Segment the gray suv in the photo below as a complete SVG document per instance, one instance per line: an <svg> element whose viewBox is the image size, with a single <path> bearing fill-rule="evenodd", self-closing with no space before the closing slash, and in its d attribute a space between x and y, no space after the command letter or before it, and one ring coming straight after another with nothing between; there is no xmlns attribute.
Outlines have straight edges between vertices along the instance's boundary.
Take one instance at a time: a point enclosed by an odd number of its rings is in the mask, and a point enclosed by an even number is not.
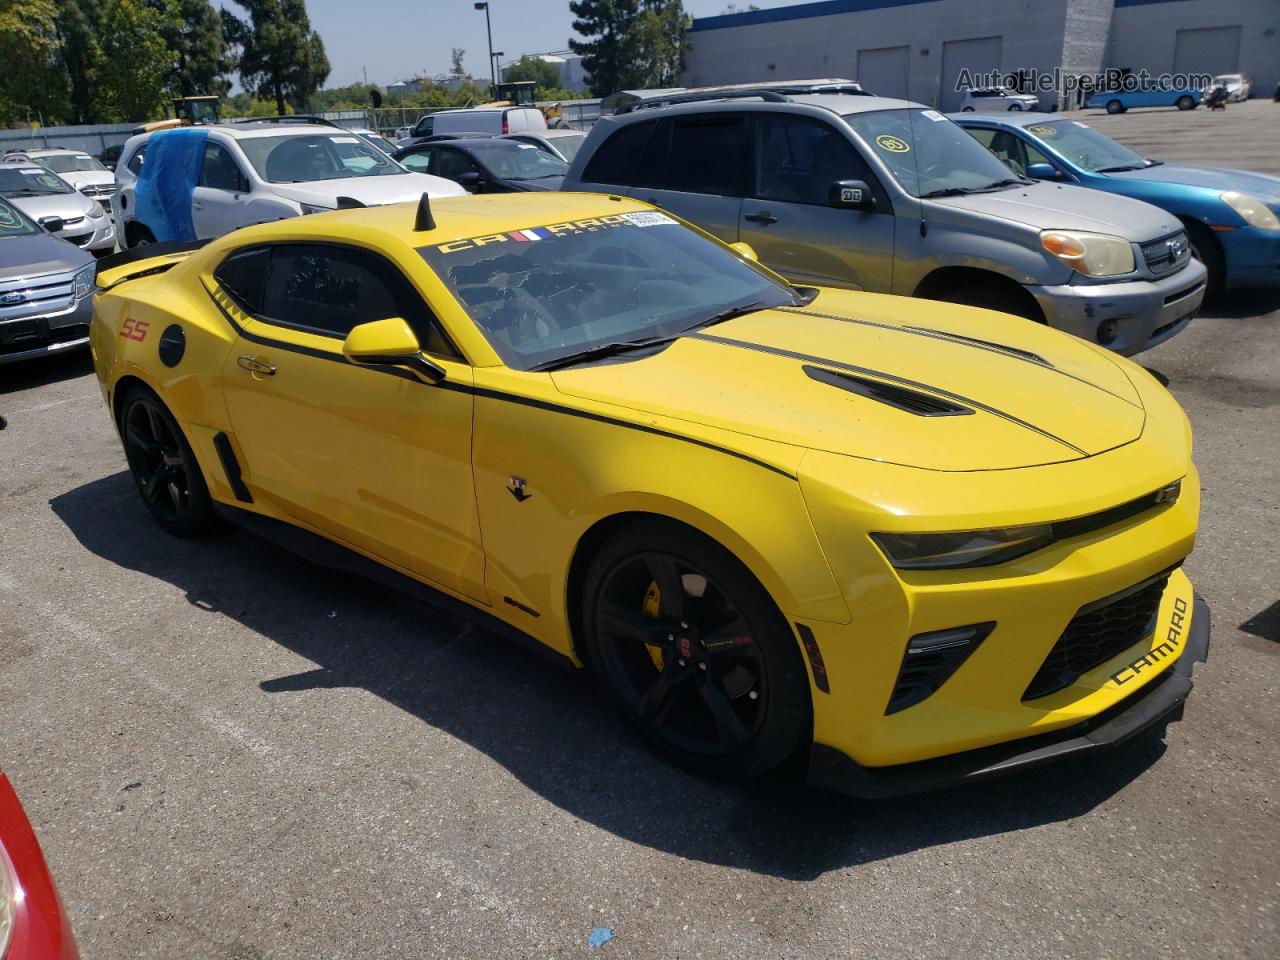
<svg viewBox="0 0 1280 960"><path fill-rule="evenodd" d="M0 365L82 347L88 343L88 325L91 317L96 265L94 258L71 243L49 234L61 228L61 222L55 219L43 228L9 203L0 198Z"/></svg>
<svg viewBox="0 0 1280 960"><path fill-rule="evenodd" d="M1135 354L1173 336L1190 322L1205 295L1206 268L1192 257L1185 233L1176 218L1149 204L1069 186L1028 180L1003 165L958 126L932 109L902 100L835 94L792 95L761 89L710 99L705 93L668 106L646 107L643 100L597 122L569 170L562 189L624 194L662 207L729 242L748 242L763 262L795 282L914 296L991 308L1040 321L1126 354Z"/></svg>

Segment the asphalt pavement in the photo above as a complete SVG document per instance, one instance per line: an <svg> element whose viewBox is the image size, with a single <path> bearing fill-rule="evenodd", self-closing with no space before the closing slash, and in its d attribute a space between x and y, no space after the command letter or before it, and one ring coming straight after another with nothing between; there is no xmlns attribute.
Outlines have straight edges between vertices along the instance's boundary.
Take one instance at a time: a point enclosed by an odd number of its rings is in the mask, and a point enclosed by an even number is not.
<svg viewBox="0 0 1280 960"><path fill-rule="evenodd" d="M618 719L590 682L432 607L309 565L242 532L183 542L162 534L137 500L86 356L0 370L0 624L0 761L25 803L59 884L85 958L540 957L713 958L1268 958L1280 956L1277 786L1280 758L1280 294L1228 296L1142 361L1165 374L1192 418L1205 495L1200 541L1186 568L1213 608L1214 640L1181 723L1108 753L981 785L875 804L828 795L777 779L741 787L702 782L663 763ZM1165 159L1208 159L1280 173L1280 105L1254 103L1219 114L1152 112L1102 118L1101 129Z"/></svg>

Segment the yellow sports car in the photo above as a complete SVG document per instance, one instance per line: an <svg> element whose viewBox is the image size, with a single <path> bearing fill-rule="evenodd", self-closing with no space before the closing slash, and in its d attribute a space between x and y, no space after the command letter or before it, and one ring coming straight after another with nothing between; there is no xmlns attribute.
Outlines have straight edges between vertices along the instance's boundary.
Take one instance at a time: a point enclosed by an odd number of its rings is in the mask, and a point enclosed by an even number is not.
<svg viewBox="0 0 1280 960"><path fill-rule="evenodd" d="M1188 421L1166 389L1141 367L1091 344L1009 316L943 303L793 286L757 264L746 246L728 247L653 207L616 196L547 193L472 197L307 216L239 230L195 250L148 247L101 262L91 341L96 370L140 493L157 522L178 536L201 534L222 514L323 561L467 606L495 629L537 642L572 665L588 665L644 735L675 761L717 777L747 778L802 754L812 782L873 796L984 776L1114 742L1178 714L1209 641L1209 615L1181 568L1195 538L1199 500Z"/></svg>

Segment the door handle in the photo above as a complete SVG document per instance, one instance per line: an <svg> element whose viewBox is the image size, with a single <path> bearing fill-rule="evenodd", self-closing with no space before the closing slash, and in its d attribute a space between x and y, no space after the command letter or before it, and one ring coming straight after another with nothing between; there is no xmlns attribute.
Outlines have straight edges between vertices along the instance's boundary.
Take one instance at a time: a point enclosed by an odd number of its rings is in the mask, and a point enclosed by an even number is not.
<svg viewBox="0 0 1280 960"><path fill-rule="evenodd" d="M276 367L268 363L261 361L249 356L239 356L237 362L241 367L254 373L268 376L276 374Z"/></svg>
<svg viewBox="0 0 1280 960"><path fill-rule="evenodd" d="M777 222L777 218L767 211L761 211L757 213L745 215L744 219L750 222L763 224L767 225L772 224Z"/></svg>
<svg viewBox="0 0 1280 960"><path fill-rule="evenodd" d="M193 209L203 209L203 204L199 201L193 200L192 205Z"/></svg>

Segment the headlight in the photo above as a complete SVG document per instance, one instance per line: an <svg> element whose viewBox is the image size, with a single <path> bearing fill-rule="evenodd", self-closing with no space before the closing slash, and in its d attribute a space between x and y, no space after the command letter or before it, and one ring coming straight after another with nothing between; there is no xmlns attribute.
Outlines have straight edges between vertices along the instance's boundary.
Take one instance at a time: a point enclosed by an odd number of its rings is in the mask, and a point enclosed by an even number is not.
<svg viewBox="0 0 1280 960"><path fill-rule="evenodd" d="M91 293L96 285L95 281L96 265L90 265L77 272L74 277L74 295L76 299L81 299Z"/></svg>
<svg viewBox="0 0 1280 960"><path fill-rule="evenodd" d="M5 957L13 932L16 910L16 899L18 892L5 857L0 853L0 957Z"/></svg>
<svg viewBox="0 0 1280 960"><path fill-rule="evenodd" d="M319 213L332 212L334 208L329 208L300 202L301 211L303 215L315 214Z"/></svg>
<svg viewBox="0 0 1280 960"><path fill-rule="evenodd" d="M1229 191L1220 195L1220 199L1235 211L1248 225L1259 229L1270 230L1280 230L1280 218L1260 200L1252 196L1235 191Z"/></svg>
<svg viewBox="0 0 1280 960"><path fill-rule="evenodd" d="M983 566L1004 562L1034 551L1052 542L1054 535L1050 524L1032 525L963 532L914 534L894 533L874 533L870 536L897 569L947 569Z"/></svg>
<svg viewBox="0 0 1280 960"><path fill-rule="evenodd" d="M100 219L106 215L106 212L101 203L97 200L93 200L90 208L88 212L88 217L95 219Z"/></svg>
<svg viewBox="0 0 1280 960"><path fill-rule="evenodd" d="M1120 237L1076 231L1052 230L1041 232L1041 243L1044 250L1061 262L1084 275L1095 277L1107 277L1131 273L1136 267L1131 242Z"/></svg>

